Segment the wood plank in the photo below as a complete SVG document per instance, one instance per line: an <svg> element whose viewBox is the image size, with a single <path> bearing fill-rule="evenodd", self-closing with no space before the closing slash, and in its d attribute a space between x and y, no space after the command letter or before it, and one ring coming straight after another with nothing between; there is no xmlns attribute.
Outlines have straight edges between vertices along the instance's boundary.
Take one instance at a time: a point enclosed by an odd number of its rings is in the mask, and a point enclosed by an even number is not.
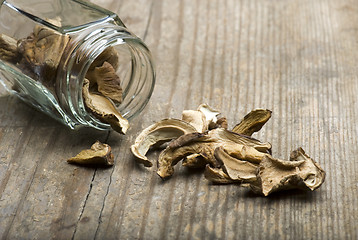
<svg viewBox="0 0 358 240"><path fill-rule="evenodd" d="M129 29L145 40L154 55L157 71L157 81L151 101L141 115L132 121L132 126L126 136L87 129L79 131L70 130L1 91L0 105L0 239L248 239L357 239L358 233L355 220L358 216L358 181L357 142L358 92L357 43L358 5L356 0L279 1L219 0L208 1L140 0L93 0L91 1L118 13ZM136 164L129 148L140 130L163 118L180 116L183 109L194 109L204 101L223 112L232 128L252 108L267 108L273 110L273 117L256 137L272 143L274 157L287 158L291 150L301 146L327 171L326 182L315 192L290 191L265 198L253 194L249 190L232 185L213 185L204 179L202 171L189 171L178 164L172 177L164 182L156 175L156 166L148 169ZM115 157L115 166L107 169L93 169L67 165L65 159L88 147L97 139L107 142L112 146ZM155 161L158 155L154 153L148 156Z"/></svg>

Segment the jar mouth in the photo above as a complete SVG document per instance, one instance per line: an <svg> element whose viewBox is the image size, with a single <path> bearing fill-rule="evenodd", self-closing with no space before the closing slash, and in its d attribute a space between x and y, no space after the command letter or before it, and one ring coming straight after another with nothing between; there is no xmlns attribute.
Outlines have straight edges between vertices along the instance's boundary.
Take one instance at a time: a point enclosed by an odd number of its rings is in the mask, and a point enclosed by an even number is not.
<svg viewBox="0 0 358 240"><path fill-rule="evenodd" d="M60 85L58 88L63 96L60 100L66 100L66 104L72 115L79 125L85 125L104 130L110 129L110 125L102 122L86 110L82 94L82 84L91 65L100 54L110 47L114 49L118 54L119 64L117 72L116 72L120 79L120 84L123 90L123 101L115 107L126 118L129 120L138 115L144 108L148 102L153 92L155 81L155 70L150 52L145 44L137 37L129 32L126 28L119 26L103 26L91 31L84 31L77 35L70 47L68 56L65 61L64 68L59 80Z"/></svg>

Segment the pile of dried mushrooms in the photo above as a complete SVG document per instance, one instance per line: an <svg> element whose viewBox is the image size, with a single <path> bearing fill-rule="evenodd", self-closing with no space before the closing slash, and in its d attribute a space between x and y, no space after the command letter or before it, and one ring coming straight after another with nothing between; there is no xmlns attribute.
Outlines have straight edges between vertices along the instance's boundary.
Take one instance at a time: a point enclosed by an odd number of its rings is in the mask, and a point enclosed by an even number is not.
<svg viewBox="0 0 358 240"><path fill-rule="evenodd" d="M225 117L218 118L220 112L203 103L195 110L184 110L181 119L164 119L148 127L140 133L131 147L131 151L135 155L137 162L151 168L153 164L145 155L150 149L154 149L167 143L167 147L159 154L157 174L163 179L170 177L174 172L174 166L181 160L183 166L190 168L205 168L204 173L205 178L216 184L238 184L242 186L251 188L254 192L266 196L273 192L288 189L305 189L314 190L321 186L325 178L324 170L300 148L291 153L289 160L283 160L272 157L271 152L271 144L267 142L262 142L251 137L253 133L259 131L271 116L271 110L257 109L252 111L244 117L242 121L229 131Z"/></svg>
<svg viewBox="0 0 358 240"><path fill-rule="evenodd" d="M14 65L24 73L36 81L40 82L50 90L54 92L56 77L61 58L71 39L69 35L60 34L48 27L37 25L29 36L18 40L4 34L0 34L0 59ZM116 108L122 101L122 90L119 77L116 73L119 64L118 59L118 54L113 47L108 47L92 63L85 77L82 90L84 103L87 110L96 118L103 122L108 124L116 131L120 133L125 134L129 126L127 119L123 118ZM58 26L61 25L61 19L50 20L48 21Z"/></svg>

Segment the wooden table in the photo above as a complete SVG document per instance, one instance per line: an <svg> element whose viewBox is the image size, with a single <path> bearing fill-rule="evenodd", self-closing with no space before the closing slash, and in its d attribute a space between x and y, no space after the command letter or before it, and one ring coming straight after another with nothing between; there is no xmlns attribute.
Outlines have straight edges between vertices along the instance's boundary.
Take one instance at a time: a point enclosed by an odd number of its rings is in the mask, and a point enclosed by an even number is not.
<svg viewBox="0 0 358 240"><path fill-rule="evenodd" d="M150 102L141 116L132 121L132 127L126 136L88 129L72 131L33 109L1 90L0 109L0 233L1 239L357 239L358 235L358 144L357 140L358 128L358 1L342 0L241 1L197 0L93 0L93 2L118 13L127 26L147 43L156 62L157 82ZM201 103L207 103L220 110L228 118L230 127L234 126L246 113L255 108L267 108L273 111L273 117L255 138L273 143L273 156L286 159L291 151L300 146L327 171L326 182L315 192L290 191L266 197L256 196L247 189L232 185L212 185L204 177L202 171L189 171L178 165L172 179L163 182L156 174L156 167L147 169L136 164L129 148L140 130L161 119L171 117L179 118L183 109L194 109ZM91 145L97 139L108 143L112 146L115 157L115 166L107 169L84 168L67 164L65 160ZM153 153L150 157L154 161L157 155Z"/></svg>

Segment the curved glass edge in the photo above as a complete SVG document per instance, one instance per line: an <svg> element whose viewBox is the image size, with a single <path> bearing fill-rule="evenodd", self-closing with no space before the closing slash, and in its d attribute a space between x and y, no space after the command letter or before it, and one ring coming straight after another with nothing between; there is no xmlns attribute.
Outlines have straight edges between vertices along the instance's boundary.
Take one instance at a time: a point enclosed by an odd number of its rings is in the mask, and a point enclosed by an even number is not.
<svg viewBox="0 0 358 240"><path fill-rule="evenodd" d="M75 43L72 47L71 52L65 62L65 68L60 79L59 94L65 94L62 98L63 102L68 110L78 122L76 128L83 126L92 127L99 130L107 130L111 129L110 125L102 122L87 111L82 96L82 86L85 75L93 61L107 48L115 46L119 44L123 44L128 48L131 55L132 63L132 67L130 83L124 91L124 95L123 102L117 107L120 113L129 120L138 115L146 106L153 92L155 83L155 69L151 54L147 46L137 37L132 34L125 28L119 26L113 32L113 24L108 32L102 28L101 33L102 37L92 33L89 37ZM123 41L118 41L119 38Z"/></svg>

